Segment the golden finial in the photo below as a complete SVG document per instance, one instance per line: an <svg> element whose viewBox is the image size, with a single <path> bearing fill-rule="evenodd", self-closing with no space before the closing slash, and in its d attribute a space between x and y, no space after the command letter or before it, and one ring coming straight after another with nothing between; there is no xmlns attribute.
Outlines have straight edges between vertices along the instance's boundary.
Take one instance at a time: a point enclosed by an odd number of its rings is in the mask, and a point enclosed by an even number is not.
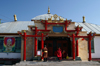
<svg viewBox="0 0 100 66"><path fill-rule="evenodd" d="M14 21L17 21L17 18L15 14L14 15Z"/></svg>
<svg viewBox="0 0 100 66"><path fill-rule="evenodd" d="M83 23L85 23L85 16L83 16Z"/></svg>
<svg viewBox="0 0 100 66"><path fill-rule="evenodd" d="M48 5L48 14L50 14L50 9Z"/></svg>

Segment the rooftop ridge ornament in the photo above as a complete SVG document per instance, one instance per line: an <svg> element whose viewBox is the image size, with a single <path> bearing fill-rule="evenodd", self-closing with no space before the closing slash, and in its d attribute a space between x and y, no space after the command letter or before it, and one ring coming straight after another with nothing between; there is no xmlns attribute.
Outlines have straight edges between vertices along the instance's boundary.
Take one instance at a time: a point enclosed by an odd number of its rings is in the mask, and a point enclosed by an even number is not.
<svg viewBox="0 0 100 66"><path fill-rule="evenodd" d="M54 14L53 16L55 21L57 19L58 15Z"/></svg>
<svg viewBox="0 0 100 66"><path fill-rule="evenodd" d="M60 23L61 22L63 22L65 20L59 16Z"/></svg>
<svg viewBox="0 0 100 66"><path fill-rule="evenodd" d="M50 9L48 5L48 14L50 14Z"/></svg>

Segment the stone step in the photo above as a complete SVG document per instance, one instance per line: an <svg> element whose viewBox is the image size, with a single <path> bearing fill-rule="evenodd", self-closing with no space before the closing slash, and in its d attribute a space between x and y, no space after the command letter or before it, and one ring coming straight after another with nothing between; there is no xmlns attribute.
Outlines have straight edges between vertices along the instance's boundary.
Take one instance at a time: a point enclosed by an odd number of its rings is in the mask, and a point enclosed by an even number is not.
<svg viewBox="0 0 100 66"><path fill-rule="evenodd" d="M99 62L89 61L60 61L62 62L57 61L43 62L39 62L31 61L27 61L25 62L21 62L15 65L12 66L100 66L100 63Z"/></svg>

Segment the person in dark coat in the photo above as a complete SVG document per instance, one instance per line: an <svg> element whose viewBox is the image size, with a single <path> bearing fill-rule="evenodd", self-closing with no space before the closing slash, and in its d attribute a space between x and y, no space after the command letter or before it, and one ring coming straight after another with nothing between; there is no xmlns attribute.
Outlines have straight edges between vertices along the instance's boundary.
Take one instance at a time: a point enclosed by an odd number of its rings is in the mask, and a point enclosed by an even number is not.
<svg viewBox="0 0 100 66"><path fill-rule="evenodd" d="M62 49L61 51L60 46L57 51L57 56L59 61L61 61L62 57Z"/></svg>
<svg viewBox="0 0 100 66"><path fill-rule="evenodd" d="M65 59L67 55L66 51L64 49L62 53L62 58Z"/></svg>
<svg viewBox="0 0 100 66"><path fill-rule="evenodd" d="M43 52L44 62L46 62L48 57L48 50L46 46L46 44L44 48L43 47Z"/></svg>

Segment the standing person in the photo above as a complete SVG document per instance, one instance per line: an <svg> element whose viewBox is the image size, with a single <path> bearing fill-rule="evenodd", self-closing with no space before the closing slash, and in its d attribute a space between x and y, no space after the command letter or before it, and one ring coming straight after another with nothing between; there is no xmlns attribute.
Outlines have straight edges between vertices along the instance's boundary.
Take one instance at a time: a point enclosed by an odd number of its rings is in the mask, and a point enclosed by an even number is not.
<svg viewBox="0 0 100 66"><path fill-rule="evenodd" d="M60 46L57 51L57 56L59 61L61 61L62 57L62 52L61 54L62 50L61 51Z"/></svg>
<svg viewBox="0 0 100 66"><path fill-rule="evenodd" d="M62 54L62 58L65 59L66 59L67 54L65 50L63 50Z"/></svg>
<svg viewBox="0 0 100 66"><path fill-rule="evenodd" d="M48 50L46 46L46 44L44 48L43 47L43 52L44 62L46 62L48 57Z"/></svg>

